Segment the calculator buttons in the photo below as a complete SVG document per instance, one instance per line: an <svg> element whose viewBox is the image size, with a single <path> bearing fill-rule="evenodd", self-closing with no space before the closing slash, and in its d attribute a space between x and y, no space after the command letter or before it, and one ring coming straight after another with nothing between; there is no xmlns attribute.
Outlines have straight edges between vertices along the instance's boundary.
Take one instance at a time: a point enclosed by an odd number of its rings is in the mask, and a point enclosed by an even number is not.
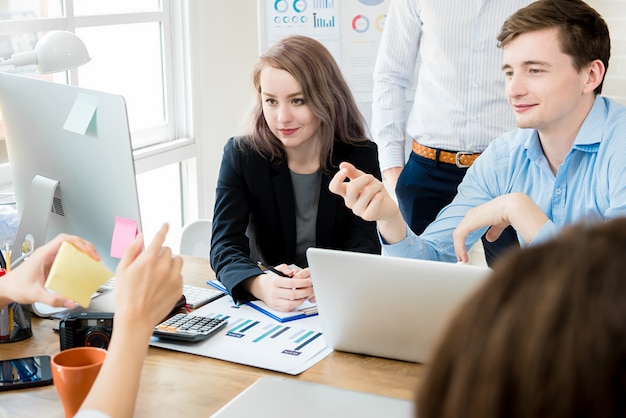
<svg viewBox="0 0 626 418"><path fill-rule="evenodd" d="M226 325L228 321L226 318L213 318L180 313L175 315L159 324L154 329L153 335L161 338L172 339L191 342L196 342L207 338Z"/></svg>

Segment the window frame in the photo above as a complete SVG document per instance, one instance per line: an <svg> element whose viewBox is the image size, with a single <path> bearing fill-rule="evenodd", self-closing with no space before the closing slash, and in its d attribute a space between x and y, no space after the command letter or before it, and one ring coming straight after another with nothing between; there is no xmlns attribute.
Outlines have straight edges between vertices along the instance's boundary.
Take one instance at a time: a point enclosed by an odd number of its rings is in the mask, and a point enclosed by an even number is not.
<svg viewBox="0 0 626 418"><path fill-rule="evenodd" d="M161 0L161 10L144 12L74 16L74 0L64 0L65 17L57 17L26 19L3 21L2 33L8 35L32 32L45 32L55 30L66 30L73 32L81 28L124 24L147 23L159 23L161 30L163 89L166 119L163 123L144 129L131 132L133 139L133 153L136 175L174 163L181 163L181 173L186 171L186 160L194 159L196 149L192 128L192 108L189 43L189 24L188 1ZM0 188L10 188L12 183L10 163L0 164ZM79 70L73 69L66 72L67 84L79 86ZM181 202L189 202L189 188L183 184ZM189 213L194 208L182 208L183 213ZM186 177L181 175L181 182L186 183Z"/></svg>

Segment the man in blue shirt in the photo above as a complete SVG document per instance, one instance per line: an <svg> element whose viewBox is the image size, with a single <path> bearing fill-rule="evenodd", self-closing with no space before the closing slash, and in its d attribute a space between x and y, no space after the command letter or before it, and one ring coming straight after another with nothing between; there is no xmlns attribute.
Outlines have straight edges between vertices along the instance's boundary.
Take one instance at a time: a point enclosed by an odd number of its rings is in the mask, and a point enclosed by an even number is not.
<svg viewBox="0 0 626 418"><path fill-rule="evenodd" d="M520 129L501 136L491 144L469 169L454 199L418 237L408 228L396 204L379 181L344 163L329 187L344 198L346 205L365 220L376 220L385 254L399 256L448 261L468 261L467 249L487 231L487 239L494 241L507 226L513 225L522 244L532 244L553 236L562 226L582 220L605 219L626 215L626 160L623 155L626 144L626 108L600 95L610 55L610 39L607 25L600 15L582 0L540 0L516 12L503 24L498 40L503 52L503 72L508 100Z"/></svg>

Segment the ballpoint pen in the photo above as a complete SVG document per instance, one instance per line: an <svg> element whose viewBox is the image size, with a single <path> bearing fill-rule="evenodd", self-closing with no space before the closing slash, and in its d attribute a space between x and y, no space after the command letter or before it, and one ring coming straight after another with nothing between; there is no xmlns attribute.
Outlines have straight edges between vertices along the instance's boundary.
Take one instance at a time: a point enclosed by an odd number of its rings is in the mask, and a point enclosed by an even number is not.
<svg viewBox="0 0 626 418"><path fill-rule="evenodd" d="M6 269L6 261L3 254L3 251L0 250L0 268L5 269Z"/></svg>
<svg viewBox="0 0 626 418"><path fill-rule="evenodd" d="M11 244L5 241L3 259L5 266L2 268L5 268L7 272L11 270Z"/></svg>
<svg viewBox="0 0 626 418"><path fill-rule="evenodd" d="M289 275L272 267L265 264L261 261L258 261L257 264L262 268L266 270L268 270L280 276L290 278L293 276L291 275Z"/></svg>

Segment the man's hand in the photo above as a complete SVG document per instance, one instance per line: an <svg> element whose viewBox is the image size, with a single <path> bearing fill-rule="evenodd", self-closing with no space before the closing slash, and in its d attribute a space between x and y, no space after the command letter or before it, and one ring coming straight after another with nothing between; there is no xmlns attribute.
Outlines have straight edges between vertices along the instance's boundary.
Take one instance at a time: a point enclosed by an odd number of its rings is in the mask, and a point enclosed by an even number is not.
<svg viewBox="0 0 626 418"><path fill-rule="evenodd" d="M524 193L512 193L498 197L489 202L469 210L462 221L458 224L453 234L455 251L458 261L467 263L468 257L465 242L467 236L472 232L484 227L490 227L485 236L488 241L492 242L498 239L504 229L511 224L526 243L531 242L548 219L541 209Z"/></svg>
<svg viewBox="0 0 626 418"><path fill-rule="evenodd" d="M397 243L406 237L406 226L398 207L395 202L389 195L383 183L370 174L366 174L355 168L352 164L344 162L340 164L340 168L329 184L330 191L343 197L346 206L352 210L354 214L368 221L376 221L380 232L387 243Z"/></svg>

